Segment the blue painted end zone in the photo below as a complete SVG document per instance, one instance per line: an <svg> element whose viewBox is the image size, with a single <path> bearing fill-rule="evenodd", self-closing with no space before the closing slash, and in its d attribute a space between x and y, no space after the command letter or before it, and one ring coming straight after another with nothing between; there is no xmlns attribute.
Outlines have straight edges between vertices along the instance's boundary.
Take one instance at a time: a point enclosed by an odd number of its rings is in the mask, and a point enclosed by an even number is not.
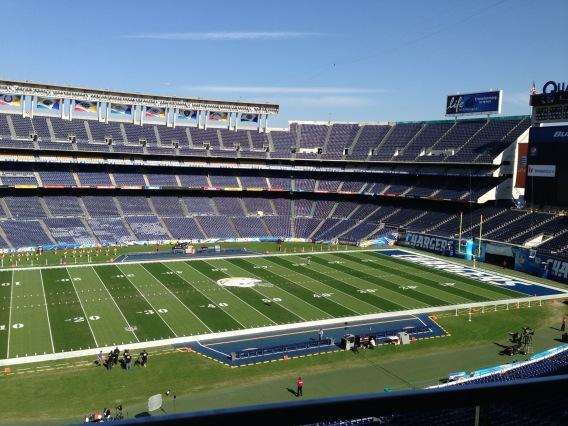
<svg viewBox="0 0 568 426"><path fill-rule="evenodd" d="M497 274L450 262L440 259L398 249L379 250L375 253L396 258L413 263L462 276L491 285L503 287L519 292L528 296L539 296L558 295L567 294L562 290L509 276L504 276Z"/></svg>
<svg viewBox="0 0 568 426"><path fill-rule="evenodd" d="M429 318L427 314L417 315L418 316L409 315L380 320L375 320L351 322L324 328L324 338L331 338L335 341L334 345L268 354L231 361L230 356L231 352L237 352L250 349L258 349L269 348L281 345L287 345L292 346L300 342L317 341L319 328L307 328L295 331L253 335L242 338L236 338L214 339L206 341L174 345L178 348L190 348L197 352L215 359L228 365L236 366L254 363L259 363L283 358L286 354L289 358L314 354L335 351L340 349L341 339L345 334L362 335L384 335L377 338L377 344L385 343L386 335L394 335L398 332L410 328L420 328L424 331L409 334L414 338L421 339L446 335L445 331Z"/></svg>

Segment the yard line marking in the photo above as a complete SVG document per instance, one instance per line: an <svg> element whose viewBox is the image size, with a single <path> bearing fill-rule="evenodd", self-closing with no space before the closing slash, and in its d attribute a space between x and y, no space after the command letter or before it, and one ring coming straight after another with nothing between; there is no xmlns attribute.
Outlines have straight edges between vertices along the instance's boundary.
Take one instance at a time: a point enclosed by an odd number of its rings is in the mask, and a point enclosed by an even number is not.
<svg viewBox="0 0 568 426"><path fill-rule="evenodd" d="M344 296L357 301L367 304L372 307L372 311L376 311L378 308L366 302L349 295L326 284L320 281L313 278L307 276L299 272L295 272L289 268L279 265L275 263L271 262L276 268L280 268L285 270L289 270L292 272L289 276L289 278L281 273L279 273L272 269L271 272L313 293L316 293L320 290L315 290L302 284L311 282L317 285L322 286L329 289L328 292L331 293L340 293ZM292 278L294 275L297 279L299 274L301 277L305 277L307 280L299 282ZM335 304L343 306L339 301L330 298L329 300ZM349 307L347 308L357 314L362 315L363 313L359 312L353 308Z"/></svg>
<svg viewBox="0 0 568 426"><path fill-rule="evenodd" d="M264 314L259 311L253 306L249 304L242 299L237 295L226 288L222 287L224 290L232 294L238 299L258 313L269 320L269 321L274 324L278 324L276 322ZM209 263L210 262L204 261L206 264L214 268L214 266ZM208 277L210 279L209 280L213 281L214 280ZM296 315L296 316L300 317L297 315Z"/></svg>
<svg viewBox="0 0 568 426"><path fill-rule="evenodd" d="M130 324L119 307L106 286L95 269L95 268L91 266L95 274L103 287L109 295L110 298L113 302L123 318L128 328L128 331L131 331L134 336L139 343L140 341L138 337L137 337L133 327Z"/></svg>
<svg viewBox="0 0 568 426"><path fill-rule="evenodd" d="M205 328L211 332L214 332L201 320L202 319L198 316L186 305L168 288L159 280L151 273L144 268L148 275L150 276L163 287L165 288L168 293L169 293L184 307L205 326ZM124 273L120 267L121 266L118 266L119 270L120 270Z"/></svg>
<svg viewBox="0 0 568 426"><path fill-rule="evenodd" d="M11 275L10 304L9 312L8 331L7 352L7 358L11 358L9 357L10 343L10 334L12 326L11 322L12 312L12 301L13 297L14 277L15 272L14 274L13 270Z"/></svg>
<svg viewBox="0 0 568 426"><path fill-rule="evenodd" d="M188 281L183 276L179 275L180 278L197 291L202 294L202 295L213 303L216 303L208 297L203 291L194 286ZM245 329L249 328L251 327L246 327L225 309L219 305L219 309L223 310L226 314L235 320L239 325ZM194 268L189 265L186 265L190 267L192 271L195 271L206 278L206 282L209 283L213 282L213 280L195 268ZM226 292L234 296L234 294L229 292L227 289L223 288ZM273 320L268 319L274 324L276 324ZM167 265L163 265L170 269ZM251 306L248 303L247 306Z"/></svg>
<svg viewBox="0 0 568 426"><path fill-rule="evenodd" d="M283 303L279 302L272 302L274 303L289 311L291 313L299 318L304 321L309 321L304 318L300 316L297 312L294 312L285 306ZM263 293L255 287L251 288L264 298L270 298L270 297ZM242 271L246 272L248 274L251 272L239 266L231 264L232 267L235 267ZM291 294L287 292L285 292L291 296L295 297L299 300L303 300ZM274 286L277 288L282 290L283 291L280 287ZM312 306L312 305L308 303L308 305ZM318 309L319 310L320 309L316 307L316 309Z"/></svg>
<svg viewBox="0 0 568 426"><path fill-rule="evenodd" d="M48 327L51 341L52 351L54 354L55 352L54 345L51 328L49 315L46 298L44 284L42 271L40 269L40 275L42 290L44 299L45 307L48 323Z"/></svg>
<svg viewBox="0 0 568 426"><path fill-rule="evenodd" d="M90 323L89 317L86 312L84 308L80 297L75 287L73 278L71 276L66 267L65 269L66 273L71 282L76 295L78 299L84 315L85 321L86 321L88 325L94 340L96 347L98 347L99 346L97 340Z"/></svg>
<svg viewBox="0 0 568 426"><path fill-rule="evenodd" d="M344 259L346 268L348 268L359 271L367 275L373 276L377 269L362 264L355 260L348 259ZM398 276L392 273L387 272L385 277L382 278L382 279L399 288L404 286L416 284L410 279ZM419 289L413 289L418 293L438 299L445 303L441 305L431 305L434 306L445 306L448 304L452 304L453 302L432 293L428 291L424 291L423 286L419 286ZM397 280L403 280L409 282L409 284L405 284L393 281L392 277L396 277ZM421 303L430 305L432 304L419 300L412 296L405 295ZM463 303L472 301L461 297L459 299L464 299ZM451 294L442 290L444 295L451 295ZM355 258L359 259L361 258L357 257ZM340 259L343 259L341 256Z"/></svg>
<svg viewBox="0 0 568 426"><path fill-rule="evenodd" d="M379 311L384 311L384 310L364 300L351 295L344 292L335 288L316 278L313 278L302 272L296 272L291 268L287 266L280 265L274 262L270 262L285 269L290 270L295 274L299 274L309 279L327 286L334 290L334 291L339 292L346 296L359 302L370 306L372 311L381 310ZM352 284L344 283L355 289L354 290L360 289L362 288ZM316 265L316 269L313 269L315 272L324 273L320 268L319 271L317 266L325 266L323 265ZM402 307L409 308L397 302L392 302L397 304ZM359 279L362 283L367 283L365 280ZM329 271L340 272L334 269L330 269ZM342 272L343 275L347 273ZM370 285L373 283L368 283ZM380 299L380 297L376 296L377 297ZM270 259L267 260L271 261Z"/></svg>
<svg viewBox="0 0 568 426"><path fill-rule="evenodd" d="M134 283L127 275L123 273L125 278L130 282L133 287L137 290L150 306L162 320L174 335L175 337L179 337L177 334L170 326L160 313L149 301L146 297L138 288ZM122 271L116 264L115 266L122 272Z"/></svg>

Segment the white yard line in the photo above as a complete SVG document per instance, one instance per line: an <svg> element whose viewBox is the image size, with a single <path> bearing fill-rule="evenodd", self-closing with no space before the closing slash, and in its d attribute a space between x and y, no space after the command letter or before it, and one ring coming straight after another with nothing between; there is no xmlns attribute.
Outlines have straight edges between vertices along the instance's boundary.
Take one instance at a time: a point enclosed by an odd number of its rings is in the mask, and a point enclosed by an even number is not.
<svg viewBox="0 0 568 426"><path fill-rule="evenodd" d="M274 302L270 302L273 303L283 308L295 316L299 317L299 318L304 321L308 321L306 319L302 317L296 312L295 312L288 308L280 302ZM262 293L258 288L258 286L255 286L251 288L257 293L264 298L269 299L271 299L271 297L267 295ZM250 273L250 271L244 269L238 266L231 264L230 265L230 266L246 272L246 273ZM275 287L280 289L283 290L279 287L275 286ZM298 298L298 300L302 300L300 299ZM290 293L285 292L288 294Z"/></svg>
<svg viewBox="0 0 568 426"><path fill-rule="evenodd" d="M66 273L71 283L79 302L84 315L85 321L86 321L88 325L95 343L95 346L98 347L99 345L91 325L90 322L89 317L86 312L83 306L83 304L80 297L74 284L74 280L66 269Z"/></svg>
<svg viewBox="0 0 568 426"><path fill-rule="evenodd" d="M363 300L359 299L333 287L317 279L308 276L300 272L296 272L290 268L271 262L271 266L274 265L279 268L286 270L290 270L292 275L300 275L299 278L304 277L305 281L299 282L294 279L290 279L287 275L283 275L275 271L270 271L273 273L287 280L292 282L297 285L315 294L314 291L320 291L306 287L304 284L312 282L314 284L320 286L324 286L330 290L325 290L325 292L342 294L342 296L355 301L358 303L363 303L367 305L371 308L370 311L374 311L379 308ZM345 307L350 310L356 312L354 308L347 307L337 300L330 297L326 299L338 305ZM363 315L362 313L358 312L358 314Z"/></svg>
<svg viewBox="0 0 568 426"><path fill-rule="evenodd" d="M228 288L221 286L219 287L221 287L232 294L241 301L248 306L249 306L255 311L259 314L268 319L271 323L276 324L278 324L277 323L266 315L259 311L253 306L251 305L234 293L231 292ZM215 266L210 264L206 261L204 262L209 266L213 268L215 268ZM212 278L207 277L213 282L214 282ZM260 294L261 293L257 291L257 293L259 293ZM253 286L253 290L255 290L254 288ZM225 275L229 276L226 274L225 274Z"/></svg>
<svg viewBox="0 0 568 426"><path fill-rule="evenodd" d="M134 336L139 343L141 341L140 340L137 336L134 331L134 329L130 324L119 307L115 300L102 280L99 275L93 267L90 268L92 268L95 275L96 275L102 286L108 294L110 298L113 302L123 318L127 326L129 331L131 331Z"/></svg>
<svg viewBox="0 0 568 426"><path fill-rule="evenodd" d="M394 312L390 312L314 321L303 323L296 323L270 326L193 336L189 336L137 343L128 346L132 349L154 348L171 345L182 344L213 339L220 339L230 337L236 337L253 336L259 333L290 331L313 327L317 329L330 326L336 326L340 329L346 322L357 321L367 321L413 315L450 311L488 306L505 305L516 305L517 303L534 302L557 299L565 295L548 295L550 296L530 297L503 300L499 301L480 302L440 307L440 306ZM79 357L94 356L102 349L104 353L113 350L114 346L100 348L57 353L0 360L0 367L5 366L66 359Z"/></svg>
<svg viewBox="0 0 568 426"><path fill-rule="evenodd" d="M121 269L117 267L117 268L131 284L141 295L146 301L152 309L160 318L166 325L174 335L174 336L179 337L177 334L171 327L158 311L150 302L142 292L133 282L133 281L128 278L126 274L123 273Z"/></svg>
<svg viewBox="0 0 568 426"><path fill-rule="evenodd" d="M337 271L337 270L329 266L313 262L315 267L314 271L326 275L326 272L330 272L334 274L338 274L347 275L351 279L356 280L360 283L367 286L369 285L386 292L397 296L401 295L407 298L412 299L420 303L424 303L409 296L400 293L387 287L368 281L362 278L350 276L348 272ZM352 296L342 292L343 294L356 300L358 300L368 304L374 308L372 309L380 309L380 308L354 296ZM355 289L363 289L355 284L350 284L346 281L343 281ZM380 300L385 299L377 294L373 293L368 293ZM411 308L400 303L401 302L390 300L394 303L403 307ZM392 281L388 280L382 276L378 276L378 277L395 285ZM311 279L312 278L299 272L297 272ZM317 280L315 281L322 282Z"/></svg>
<svg viewBox="0 0 568 426"><path fill-rule="evenodd" d="M52 351L53 352L55 353L54 345L51 328L49 315L44 285L43 276L41 270L39 272L41 280L41 283L43 294L45 306L47 318L49 331L51 341Z"/></svg>
<svg viewBox="0 0 568 426"><path fill-rule="evenodd" d="M10 339L12 324L12 319L11 321L12 313L12 301L13 297L14 277L15 274L12 270L11 278L11 282L10 287L11 285L10 294L10 303L9 312L8 331L7 352L7 358L9 358L10 344Z"/></svg>
<svg viewBox="0 0 568 426"><path fill-rule="evenodd" d="M201 290L194 286L187 280L183 277L180 277L192 287L196 289L199 292L206 298L216 305L218 305L214 301L205 295ZM232 315L225 309L219 305L219 309L223 310L226 314L235 320L241 327L246 328L239 320ZM195 268L188 266L194 271L206 278L207 282L216 283L212 279L200 271ZM246 303L239 298L224 287L218 286L222 290L241 301L241 302ZM276 324L271 319L259 312L263 316L271 323ZM168 265L164 265L170 269ZM245 304L249 307L251 305Z"/></svg>
<svg viewBox="0 0 568 426"><path fill-rule="evenodd" d="M540 286L567 294L568 294L568 290L562 288L540 283L526 279L509 275L483 268L474 268L468 265L455 262L450 260L446 260L446 258L439 258L420 252L409 251L402 248L396 248L394 249L385 249L386 251L391 250L396 250L404 252L409 255L426 257L438 261L447 263L459 267L488 274L507 278L514 281L531 284L536 286ZM414 263L395 256L382 255L392 257L400 260L404 260L410 264ZM484 282L479 280L474 277L465 277L477 281ZM506 286L496 286L498 287L509 288ZM429 267L427 265L418 264L418 265ZM428 267L432 269L436 271L436 268ZM380 254L380 251L374 250ZM454 273L455 275L460 276L460 275ZM518 291L520 294L524 294Z"/></svg>
<svg viewBox="0 0 568 426"><path fill-rule="evenodd" d="M213 332L195 313L176 296L172 291L159 280L150 272L144 268L144 271L148 274L158 283L169 293L193 316L203 324L203 325L208 331ZM124 273L120 267L119 265L119 269Z"/></svg>

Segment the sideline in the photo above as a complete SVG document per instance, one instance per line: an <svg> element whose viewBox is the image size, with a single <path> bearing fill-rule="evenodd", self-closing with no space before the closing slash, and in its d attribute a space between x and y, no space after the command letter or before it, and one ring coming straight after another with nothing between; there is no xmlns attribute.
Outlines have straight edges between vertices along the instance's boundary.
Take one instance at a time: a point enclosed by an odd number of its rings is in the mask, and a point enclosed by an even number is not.
<svg viewBox="0 0 568 426"><path fill-rule="evenodd" d="M131 350L152 348L171 345L177 345L200 341L223 338L248 336L260 333L295 330L301 328L311 327L318 328L344 324L351 321L360 321L380 319L387 319L392 317L401 316L434 313L490 306L507 305L514 305L527 302L539 302L567 297L566 294L519 298L444 306L436 306L424 308L347 317L313 321L291 324L286 324L232 331L180 337L123 345ZM105 353L114 349L117 345L104 347L65 352L6 359L0 360L0 367L67 359L90 356L95 357L101 349Z"/></svg>
<svg viewBox="0 0 568 426"><path fill-rule="evenodd" d="M178 262L195 261L220 260L240 258L250 258L265 257L282 256L321 255L339 253L373 252L380 250L377 248L371 249L361 249L339 250L294 252L280 253L267 253L244 255L222 256L201 257L197 258L167 259L143 260L138 260L132 263L140 264L147 263L167 263ZM107 261L109 262L88 263L42 266L16 267L0 269L0 271L44 270L47 269L70 268L89 267L115 265L123 265L131 263L129 262L123 262Z"/></svg>

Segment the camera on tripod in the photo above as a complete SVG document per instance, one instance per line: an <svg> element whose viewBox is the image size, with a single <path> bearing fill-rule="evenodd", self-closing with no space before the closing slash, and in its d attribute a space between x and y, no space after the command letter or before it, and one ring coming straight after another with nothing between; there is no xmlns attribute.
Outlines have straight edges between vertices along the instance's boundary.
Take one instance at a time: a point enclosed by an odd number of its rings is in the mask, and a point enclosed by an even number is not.
<svg viewBox="0 0 568 426"><path fill-rule="evenodd" d="M504 349L503 353L509 355L521 354L525 355L531 350L533 337L534 335L534 330L527 326L522 328L520 332L511 332L509 333L511 337L510 340L513 345L509 346Z"/></svg>

